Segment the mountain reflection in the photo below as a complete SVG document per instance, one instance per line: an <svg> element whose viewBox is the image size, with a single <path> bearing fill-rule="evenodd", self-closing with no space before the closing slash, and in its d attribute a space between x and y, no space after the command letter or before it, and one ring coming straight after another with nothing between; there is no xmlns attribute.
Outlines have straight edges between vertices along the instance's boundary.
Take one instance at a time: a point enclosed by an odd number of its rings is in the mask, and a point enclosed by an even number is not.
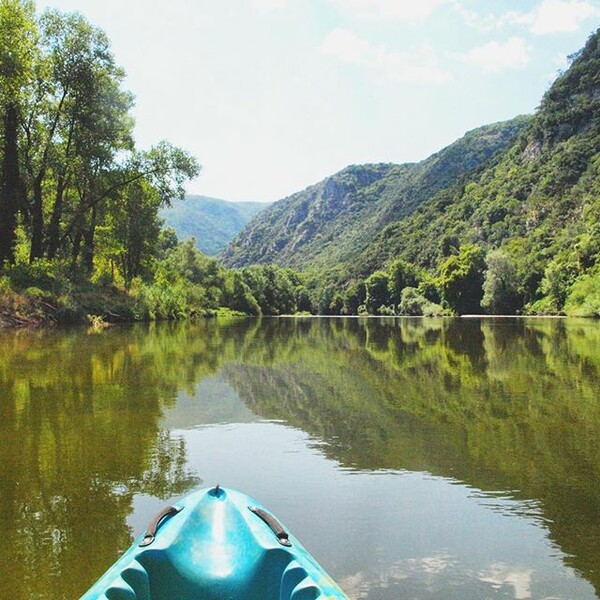
<svg viewBox="0 0 600 600"><path fill-rule="evenodd" d="M600 590L600 395L600 324L593 322L533 320L330 320L268 322L257 332L271 348L276 348L274 360L253 360L252 351L239 357L236 363L225 363L221 372L252 410L265 418L285 420L327 443L321 450L347 468L362 470L399 470L424 471L465 482L470 486L491 492L507 490L515 499L535 501L517 504L532 507L531 513L546 522L551 537L567 556L567 564L580 572Z"/></svg>
<svg viewBox="0 0 600 600"><path fill-rule="evenodd" d="M0 554L5 593L13 599L58 598L76 598L132 541L127 522L135 495L144 494L164 499L184 493L200 483L190 470L184 438L164 428L163 412L175 409L179 394L193 394L199 384L222 380L240 395L249 411L265 419L281 420L301 429L318 441L321 452L347 469L359 471L420 471L465 483L472 488L520 500L510 504L543 522L567 561L600 591L600 323L565 320L274 319L111 328L97 336L78 329L0 334L0 501L7 552ZM483 582L509 582L516 589L526 589L526 575L501 571L482 574ZM178 416L178 427L201 425L192 421L195 408L192 400ZM202 417L218 423L218 411L206 409ZM407 563L398 566L403 572L418 567Z"/></svg>

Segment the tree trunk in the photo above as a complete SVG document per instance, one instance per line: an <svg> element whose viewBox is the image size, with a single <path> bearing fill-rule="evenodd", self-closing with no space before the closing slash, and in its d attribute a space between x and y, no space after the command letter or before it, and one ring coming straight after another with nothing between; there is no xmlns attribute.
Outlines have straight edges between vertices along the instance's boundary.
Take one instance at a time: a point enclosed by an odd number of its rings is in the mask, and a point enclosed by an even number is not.
<svg viewBox="0 0 600 600"><path fill-rule="evenodd" d="M33 182L33 200L31 213L31 239L30 262L37 258L41 258L43 254L44 230L43 211L42 184L45 175L45 171L43 168Z"/></svg>
<svg viewBox="0 0 600 600"><path fill-rule="evenodd" d="M15 252L17 217L19 206L20 179L18 153L18 110L16 104L10 103L6 108L4 119L4 151L0 176L0 264L6 261L12 264L15 260Z"/></svg>
<svg viewBox="0 0 600 600"><path fill-rule="evenodd" d="M83 264L85 270L87 274L91 274L93 270L93 264L95 245L95 232L97 216L97 206L92 206L91 213L90 222L88 227L84 233Z"/></svg>
<svg viewBox="0 0 600 600"><path fill-rule="evenodd" d="M63 170L58 174L55 199L47 235L47 245L46 252L49 259L54 259L59 249L61 240L60 235L60 227L63 213L64 197L65 190L67 186L67 172L75 124L75 119L71 118L64 159Z"/></svg>
<svg viewBox="0 0 600 600"><path fill-rule="evenodd" d="M54 259L59 248L60 238L60 224L62 216L62 212L64 197L65 179L62 175L58 178L56 194L52 215L48 230L48 238L47 255L49 259Z"/></svg>

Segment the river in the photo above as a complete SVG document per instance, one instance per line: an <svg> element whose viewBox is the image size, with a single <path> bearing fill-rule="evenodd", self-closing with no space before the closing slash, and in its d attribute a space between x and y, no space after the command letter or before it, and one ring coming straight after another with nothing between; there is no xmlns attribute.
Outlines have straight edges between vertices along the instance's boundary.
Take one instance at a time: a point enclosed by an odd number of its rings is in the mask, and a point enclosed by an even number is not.
<svg viewBox="0 0 600 600"><path fill-rule="evenodd" d="M254 496L289 527L353 600L444 599L590 599L600 597L600 322L541 319L275 318L117 326L98 332L79 327L0 333L0 506L2 537L0 598L15 600L74 600L128 547L159 508L191 491L219 483Z"/></svg>

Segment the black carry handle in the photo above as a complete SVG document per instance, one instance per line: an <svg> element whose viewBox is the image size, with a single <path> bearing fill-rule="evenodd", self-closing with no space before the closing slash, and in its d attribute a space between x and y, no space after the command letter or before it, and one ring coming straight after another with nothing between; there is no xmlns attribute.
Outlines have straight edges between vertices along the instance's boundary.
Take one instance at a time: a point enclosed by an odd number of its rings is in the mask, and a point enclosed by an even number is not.
<svg viewBox="0 0 600 600"><path fill-rule="evenodd" d="M248 506L249 510L255 514L267 524L276 536L280 544L286 546L293 546L289 539L289 535L278 521L271 515L265 511L257 507Z"/></svg>
<svg viewBox="0 0 600 600"><path fill-rule="evenodd" d="M163 519L174 515L180 512L183 507L168 506L163 509L157 514L149 525L142 541L139 545L139 547L144 547L148 546L154 542L157 531Z"/></svg>

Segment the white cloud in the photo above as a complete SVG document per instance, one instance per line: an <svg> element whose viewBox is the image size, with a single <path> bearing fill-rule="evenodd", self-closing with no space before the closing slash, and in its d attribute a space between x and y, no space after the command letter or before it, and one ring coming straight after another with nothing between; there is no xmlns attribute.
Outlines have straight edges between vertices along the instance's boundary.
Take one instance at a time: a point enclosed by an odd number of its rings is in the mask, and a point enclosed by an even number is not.
<svg viewBox="0 0 600 600"><path fill-rule="evenodd" d="M361 18L367 18L390 19L409 22L417 22L422 21L427 18L440 6L447 3L449 0L416 0L412 1L398 0L329 0L340 9L353 14Z"/></svg>
<svg viewBox="0 0 600 600"><path fill-rule="evenodd" d="M253 0L255 7L262 11L266 12L282 8L286 5L286 0Z"/></svg>
<svg viewBox="0 0 600 600"><path fill-rule="evenodd" d="M453 7L463 18L466 24L485 32L501 28L507 25L518 25L527 27L532 34L542 35L546 34L577 31L585 20L600 15L600 10L587 0L541 0L537 6L528 12L510 11L502 15L488 14L484 15L465 7L462 2L454 2Z"/></svg>
<svg viewBox="0 0 600 600"><path fill-rule="evenodd" d="M529 49L523 39L516 37L512 37L503 43L493 41L474 48L460 56L464 61L472 64L478 67L485 72L494 73L500 72L509 69L515 69L524 68L530 61Z"/></svg>
<svg viewBox="0 0 600 600"><path fill-rule="evenodd" d="M530 25L531 32L538 35L547 34L558 32L573 32L578 30L582 22L591 17L599 14L598 9L585 0L543 0L533 11L523 16L524 22Z"/></svg>
<svg viewBox="0 0 600 600"><path fill-rule="evenodd" d="M479 577L480 581L490 584L496 591L505 585L509 585L513 587L514 593L516 600L529 600L531 596L532 571L523 568L500 564L492 564L488 569L479 573Z"/></svg>
<svg viewBox="0 0 600 600"><path fill-rule="evenodd" d="M327 35L321 47L322 51L326 54L334 57L341 61L370 69L374 71L384 78L400 81L404 83L431 84L440 84L445 83L452 79L451 74L445 71L440 67L438 58L432 47L428 45L422 45L419 49L408 52L400 52L387 49L383 44L373 44L347 29L336 28Z"/></svg>
<svg viewBox="0 0 600 600"><path fill-rule="evenodd" d="M483 32L487 32L499 29L508 23L514 21L515 17L523 15L519 13L512 11L500 16L489 13L487 14L482 14L468 8L461 2L454 2L453 7L463 19L467 25L475 28Z"/></svg>

